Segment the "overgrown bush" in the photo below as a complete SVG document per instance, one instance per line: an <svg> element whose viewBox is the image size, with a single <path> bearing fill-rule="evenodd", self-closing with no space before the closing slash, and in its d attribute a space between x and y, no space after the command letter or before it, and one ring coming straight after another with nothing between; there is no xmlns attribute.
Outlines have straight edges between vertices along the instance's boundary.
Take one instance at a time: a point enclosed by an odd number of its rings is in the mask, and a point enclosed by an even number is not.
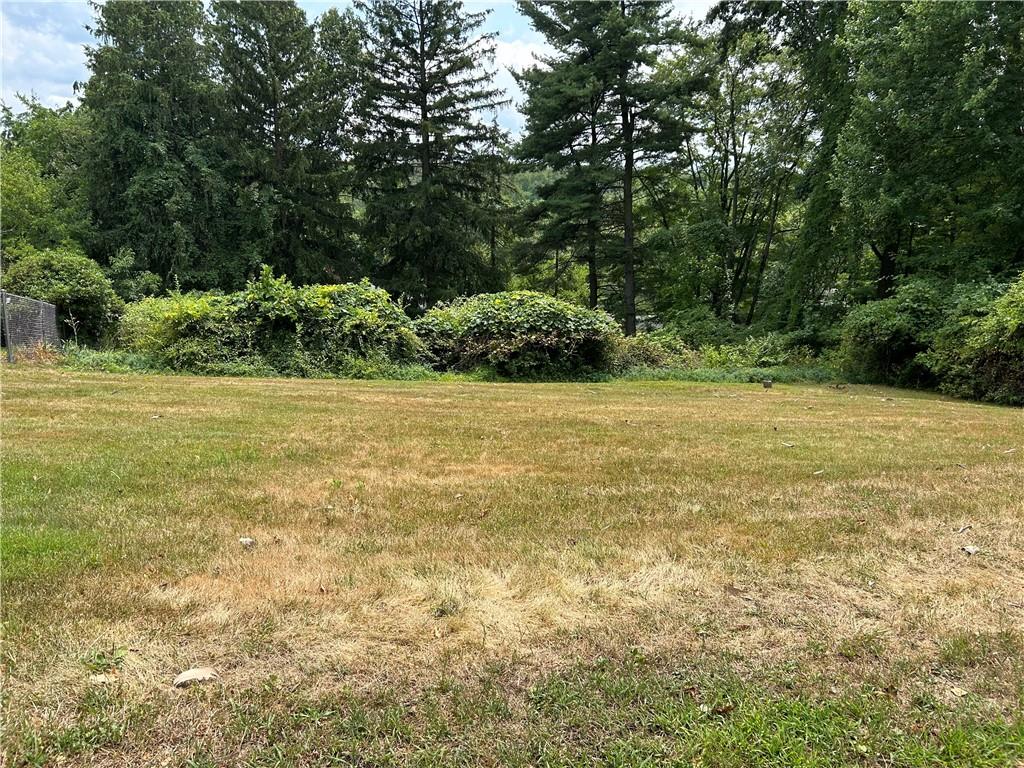
<svg viewBox="0 0 1024 768"><path fill-rule="evenodd" d="M936 377L940 391L956 396L1013 405L1024 405L1024 274L1005 291L993 299L984 287L971 292L955 304L946 321L934 335L932 348L920 355L920 360Z"/></svg>
<svg viewBox="0 0 1024 768"><path fill-rule="evenodd" d="M813 362L813 353L807 348L792 345L785 336L772 332L758 336L752 336L739 343L714 346L703 346L700 350L700 367L711 369L765 368L792 365L806 365Z"/></svg>
<svg viewBox="0 0 1024 768"><path fill-rule="evenodd" d="M742 337L742 328L727 320L716 316L709 306L696 306L672 314L667 323L667 329L676 337L689 347L696 348L734 343Z"/></svg>
<svg viewBox="0 0 1024 768"><path fill-rule="evenodd" d="M13 293L53 303L57 308L61 335L85 342L97 341L113 326L124 305L110 282L96 262L71 248L57 248L38 250L28 248L20 251L17 259L8 265L3 276L3 288Z"/></svg>
<svg viewBox="0 0 1024 768"><path fill-rule="evenodd" d="M853 379L879 383L890 383L902 386L929 386L935 382L930 370L918 359L919 354L927 350L943 318L944 293L938 285L923 281L914 281L902 285L891 298L870 302L853 309L842 324L840 359L844 369Z"/></svg>
<svg viewBox="0 0 1024 768"><path fill-rule="evenodd" d="M615 373L643 370L676 369L689 369L697 367L700 362L700 354L685 344L672 333L662 332L640 333L631 337L618 337L612 344L610 369Z"/></svg>
<svg viewBox="0 0 1024 768"><path fill-rule="evenodd" d="M415 322L414 327L425 346L427 359L436 367L467 370L477 366L490 366L498 375L511 377L566 376L608 369L613 344L622 336L618 326L606 313L589 309L536 292L517 291L465 297L430 310Z"/></svg>
<svg viewBox="0 0 1024 768"><path fill-rule="evenodd" d="M414 362L421 347L406 316L385 291L367 283L294 287L285 277L274 277L267 267L258 279L250 282L244 290L233 294L175 294L161 298L147 298L128 306L119 326L118 339L125 349L154 356L160 363L176 370L235 375L363 376Z"/></svg>

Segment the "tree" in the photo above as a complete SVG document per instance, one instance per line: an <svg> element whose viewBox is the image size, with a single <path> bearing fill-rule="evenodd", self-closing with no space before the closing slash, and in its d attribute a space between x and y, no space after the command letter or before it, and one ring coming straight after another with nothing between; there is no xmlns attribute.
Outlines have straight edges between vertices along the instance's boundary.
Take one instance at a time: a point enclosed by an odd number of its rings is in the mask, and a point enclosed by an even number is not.
<svg viewBox="0 0 1024 768"><path fill-rule="evenodd" d="M36 100L19 97L22 109L17 115L6 105L2 110L4 153L4 182L1 190L10 203L15 201L17 184L28 180L23 175L20 180L12 177L29 170L28 157L33 161L32 174L38 173L39 192L45 187L44 196L49 198L50 213L35 212L29 225L39 231L41 236L24 238L37 247L66 242L77 243L80 247L92 241L93 235L82 167L90 149L91 131L87 111L69 104L59 108L48 108ZM4 214L4 238L16 237L13 215Z"/></svg>
<svg viewBox="0 0 1024 768"><path fill-rule="evenodd" d="M334 12L324 19L322 41L334 56L331 63L343 65L332 73L303 10L291 1L284 2L220 0L212 4L211 42L224 99L219 122L219 133L228 162L228 174L236 196L238 247L250 271L263 262L301 282L352 276L344 251L352 229L349 205L341 199L344 188L339 141L346 120L344 94L330 98L331 86L346 87L344 60L349 53L345 17Z"/></svg>
<svg viewBox="0 0 1024 768"><path fill-rule="evenodd" d="M487 254L488 250L487 191L494 175L500 131L484 116L502 103L501 93L491 84L492 74L482 66L493 59L493 36L478 33L486 14L465 12L461 3L454 0L365 0L356 4L363 26L367 57L360 100L356 112L359 143L355 155L356 186L365 203L364 238L376 261L378 278L394 292L406 293L419 306L484 288L488 283Z"/></svg>
<svg viewBox="0 0 1024 768"><path fill-rule="evenodd" d="M528 2L519 2L519 7L556 52L516 76L527 98L522 108L526 121L525 133L518 147L518 155L537 169L545 167L555 171L551 180L537 189L538 199L525 210L527 223L536 230L524 249L527 263L552 256L556 259L554 284L557 288L561 270L579 261L586 265L589 307L596 308L599 302L599 252L603 250L603 230L608 216L605 197L615 184L616 174L608 162L607 151L615 120L609 84L593 66L601 50L600 21L606 10L596 3ZM568 252L569 258L557 263L562 252Z"/></svg>
<svg viewBox="0 0 1024 768"><path fill-rule="evenodd" d="M1004 277L1017 273L1024 264L1024 183L1018 170L1024 165L1024 125L1020 116L1024 98L1024 8L1014 3L917 3L853 6L844 41L856 65L851 112L838 140L839 165L833 180L857 234L876 256L878 296L889 296L900 277L922 273L963 281L993 274Z"/></svg>
<svg viewBox="0 0 1024 768"><path fill-rule="evenodd" d="M202 4L197 0L138 2L95 3L96 22L92 31L98 42L86 50L92 74L84 89L83 107L88 110L93 135L83 169L96 236L89 250L104 265L126 247L135 254L138 268L156 272L166 284L177 278L185 286L225 285L238 279L223 221L227 198L212 132L216 88L210 78L209 55L200 37L204 19Z"/></svg>
<svg viewBox="0 0 1024 768"><path fill-rule="evenodd" d="M529 131L523 142L524 153L559 164L568 178L559 181L544 195L551 204L552 229L557 241L571 242L579 228L586 232L588 260L596 250L599 211L607 194L618 195L618 214L606 217L621 237L614 259L621 272L621 304L626 334L636 333L638 248L635 215L635 187L639 174L655 166L672 151L684 124L680 113L686 97L666 89L651 75L660 55L681 38L677 25L668 18L668 2L606 1L589 3L524 3L520 6L557 52L544 69L528 70L523 79L532 98L528 105ZM591 299L596 299L596 269L591 271ZM574 220L582 220L582 227L573 226Z"/></svg>
<svg viewBox="0 0 1024 768"><path fill-rule="evenodd" d="M42 175L42 168L24 147L5 146L3 150L3 161L0 165L0 217L3 223L4 248L10 248L12 243L24 243L32 246L45 247L60 242L65 231L64 223L58 213L51 188Z"/></svg>
<svg viewBox="0 0 1024 768"><path fill-rule="evenodd" d="M658 76L669 81L677 77L691 78L693 72L709 72L709 79L691 101L689 113L695 126L694 134L685 134L678 155L678 174L672 201L678 213L670 214L674 243L657 259L662 272L654 290L663 315L707 305L715 317L728 323L750 325L764 304L762 292L770 270L783 271L786 265L777 263L784 220L792 205L794 190L807 163L811 128L806 101L800 98L795 66L790 57L765 46L763 33L747 32L733 41L728 52L719 51L712 36L692 43L678 56L659 65Z"/></svg>

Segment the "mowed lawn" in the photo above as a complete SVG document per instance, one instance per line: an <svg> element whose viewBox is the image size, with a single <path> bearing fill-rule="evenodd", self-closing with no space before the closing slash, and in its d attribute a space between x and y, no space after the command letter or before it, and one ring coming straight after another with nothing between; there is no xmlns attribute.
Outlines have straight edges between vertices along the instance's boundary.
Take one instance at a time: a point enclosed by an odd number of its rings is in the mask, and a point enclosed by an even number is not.
<svg viewBox="0 0 1024 768"><path fill-rule="evenodd" d="M254 380L88 374L8 366L2 378L4 690L4 748L8 765L393 765L1018 766L1024 755L1024 412L878 388L655 383L539 384ZM218 680L183 690L170 687L175 674L194 666L215 666Z"/></svg>

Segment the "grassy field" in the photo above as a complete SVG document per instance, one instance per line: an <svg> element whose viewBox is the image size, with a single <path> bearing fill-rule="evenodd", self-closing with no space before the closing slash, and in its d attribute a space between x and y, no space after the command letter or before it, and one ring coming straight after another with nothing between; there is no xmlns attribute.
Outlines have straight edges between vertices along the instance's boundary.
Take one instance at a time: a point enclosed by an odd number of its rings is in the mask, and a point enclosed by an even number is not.
<svg viewBox="0 0 1024 768"><path fill-rule="evenodd" d="M293 381L109 375L23 368L3 371L4 748L7 765L213 765L1008 766L1024 765L1024 413L877 388L660 383L512 384ZM178 672L198 664L217 667L219 680L180 691L169 685Z"/></svg>

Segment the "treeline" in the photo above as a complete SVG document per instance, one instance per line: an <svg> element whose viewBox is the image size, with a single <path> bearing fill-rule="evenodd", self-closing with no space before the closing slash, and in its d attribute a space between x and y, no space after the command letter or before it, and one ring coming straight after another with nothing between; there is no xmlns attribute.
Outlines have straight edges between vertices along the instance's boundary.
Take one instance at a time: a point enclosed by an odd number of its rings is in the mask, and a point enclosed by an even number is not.
<svg viewBox="0 0 1024 768"><path fill-rule="evenodd" d="M496 111L507 99L493 84L494 37L482 32L484 17L451 0L363 0L310 21L294 2L202 2L98 3L80 105L53 110L34 103L4 114L3 213L5 257L10 263L37 249L75 247L100 264L124 300L180 289L238 291L267 264L299 285L372 279L416 316L443 299L506 288L538 290L609 311L630 335L638 329L669 328L690 345L734 341L773 330L818 350L837 346L850 311L871 301L911 295L918 284L937 296L1000 296L1024 267L1024 4L998 2L720 3L700 25L674 18L668 1L519 2L551 50L537 65L516 74L523 89L524 133L510 137L496 125Z"/></svg>

